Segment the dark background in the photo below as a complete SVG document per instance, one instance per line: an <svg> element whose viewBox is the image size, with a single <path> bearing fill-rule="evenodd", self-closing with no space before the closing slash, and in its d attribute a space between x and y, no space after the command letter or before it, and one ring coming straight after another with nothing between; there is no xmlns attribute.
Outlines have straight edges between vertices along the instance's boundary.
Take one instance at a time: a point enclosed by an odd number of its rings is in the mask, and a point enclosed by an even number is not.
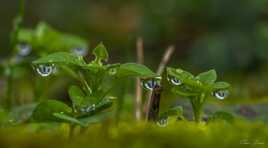
<svg viewBox="0 0 268 148"><path fill-rule="evenodd" d="M170 45L176 45L176 50L172 57L169 65L182 68L196 73L210 69L215 68L219 73L220 78L233 83L233 96L243 98L262 98L267 96L268 48L268 1L264 0L202 0L202 1L190 0L101 0L26 0L26 10L24 27L35 27L39 21L44 21L48 23L58 30L64 32L76 34L88 40L92 49L100 40L108 47L110 54L111 62L125 62L136 61L136 57L135 44L137 37L143 37L145 45L145 64L154 70L157 68L165 48ZM18 10L18 1L12 0L2 0L0 7L0 58L3 59L9 54L9 35L12 25L12 21Z"/></svg>

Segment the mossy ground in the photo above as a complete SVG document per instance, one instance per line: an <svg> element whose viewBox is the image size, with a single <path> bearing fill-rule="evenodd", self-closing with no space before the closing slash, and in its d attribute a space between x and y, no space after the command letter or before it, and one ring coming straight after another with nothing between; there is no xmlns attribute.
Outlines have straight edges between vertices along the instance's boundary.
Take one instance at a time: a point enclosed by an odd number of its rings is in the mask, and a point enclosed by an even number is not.
<svg viewBox="0 0 268 148"><path fill-rule="evenodd" d="M181 121L170 123L165 127L160 127L155 124L145 123L140 123L130 124L134 122L120 122L116 125L110 122L106 122L101 124L95 124L83 129L77 126L76 127L65 124L29 124L6 128L0 128L0 148L31 148L64 147L69 148L92 147L100 147L107 148L120 147L124 148L128 147L133 148L139 147L154 148L162 147L166 148L170 147L183 148L191 147L210 148L229 148L260 147L267 148L268 144L268 125L262 122L251 122L239 120L232 123L232 124L224 122L215 122L207 124L205 123L197 124L193 122L185 121Z"/></svg>

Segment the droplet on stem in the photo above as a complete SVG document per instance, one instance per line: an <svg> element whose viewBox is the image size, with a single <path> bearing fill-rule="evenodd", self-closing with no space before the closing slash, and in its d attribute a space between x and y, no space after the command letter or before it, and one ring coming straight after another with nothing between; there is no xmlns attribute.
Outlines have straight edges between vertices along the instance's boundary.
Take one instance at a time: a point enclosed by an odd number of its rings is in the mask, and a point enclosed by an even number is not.
<svg viewBox="0 0 268 148"><path fill-rule="evenodd" d="M168 124L168 118L163 118L159 120L158 119L157 125L161 127L166 127Z"/></svg>
<svg viewBox="0 0 268 148"><path fill-rule="evenodd" d="M144 89L152 91L158 84L158 82L156 80L152 79L148 80L146 80L142 82L142 87L143 85Z"/></svg>

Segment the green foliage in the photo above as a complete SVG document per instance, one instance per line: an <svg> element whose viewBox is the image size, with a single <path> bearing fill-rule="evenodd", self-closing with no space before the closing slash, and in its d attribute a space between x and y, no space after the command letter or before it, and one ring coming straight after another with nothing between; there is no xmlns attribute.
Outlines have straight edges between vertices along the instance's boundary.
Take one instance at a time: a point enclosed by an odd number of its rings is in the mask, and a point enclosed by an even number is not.
<svg viewBox="0 0 268 148"><path fill-rule="evenodd" d="M53 53L47 56L39 58L39 59L34 61L33 64L37 65L40 64L63 64L70 65L81 66L85 66L86 63L85 62L82 57L77 55L65 52L55 52L57 53Z"/></svg>
<svg viewBox="0 0 268 148"><path fill-rule="evenodd" d="M128 63L120 65L119 69L118 70L118 77L131 77L129 76L136 77L146 77L144 78L150 77L148 78L152 77L156 77L157 75L148 68L146 66L134 63Z"/></svg>
<svg viewBox="0 0 268 148"><path fill-rule="evenodd" d="M101 62L108 60L108 53L105 46L101 43L93 50L92 54L96 57L92 62L86 63L82 56L75 55L74 53L60 52L53 53L38 59L33 62L39 73L44 70L45 76L52 74L51 69L53 68L41 66L39 65L54 65L69 74L73 77L80 82L80 86L76 85L70 86L68 91L70 99L72 103L72 109L73 115L69 115L64 113L54 112L52 111L54 116L50 117L54 119L56 117L62 121L79 124L83 126L88 124L86 122L93 122L90 120L96 121L94 118L95 116L105 114L111 111L107 110L113 106L113 102L110 98L110 92L113 88L117 81L129 76L140 77L149 77L157 75L145 66L133 63L119 64L104 64ZM108 81L111 81L109 87L104 83Z"/></svg>
<svg viewBox="0 0 268 148"><path fill-rule="evenodd" d="M72 109L67 105L59 101L53 100L47 100L38 104L34 111L33 110L32 119L35 121L42 122L55 121L59 121L58 118L54 117L53 114L55 113L59 113L68 114L66 115L72 114Z"/></svg>

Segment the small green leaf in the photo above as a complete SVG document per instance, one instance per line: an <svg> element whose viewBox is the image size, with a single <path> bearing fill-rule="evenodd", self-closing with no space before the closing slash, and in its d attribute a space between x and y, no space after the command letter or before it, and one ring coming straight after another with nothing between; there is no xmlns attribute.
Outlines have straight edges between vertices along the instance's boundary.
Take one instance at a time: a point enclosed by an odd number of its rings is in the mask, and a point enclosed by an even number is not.
<svg viewBox="0 0 268 148"><path fill-rule="evenodd" d="M203 83L208 84L213 84L217 79L217 74L215 70L209 70L209 71L201 73L195 78L199 80Z"/></svg>
<svg viewBox="0 0 268 148"><path fill-rule="evenodd" d="M76 107L83 107L81 106L85 105L84 103L85 95L83 91L77 86L71 86L68 91L68 93L72 102L73 106Z"/></svg>
<svg viewBox="0 0 268 148"><path fill-rule="evenodd" d="M71 123L77 124L81 126L86 127L86 125L82 122L75 118L65 114L61 113L53 113L53 117L54 116L59 119L63 121L65 121Z"/></svg>
<svg viewBox="0 0 268 148"><path fill-rule="evenodd" d="M72 109L67 105L59 101L55 100L47 100L38 104L36 108L34 110L32 115L32 119L35 121L41 122L54 121L58 121L58 119L53 116L53 113L63 113L68 115L72 113Z"/></svg>
<svg viewBox="0 0 268 148"><path fill-rule="evenodd" d="M223 111L218 111L214 113L209 117L208 121L209 119L209 122L214 121L226 121L230 123L232 123L234 120L234 116L231 114L227 112Z"/></svg>
<svg viewBox="0 0 268 148"><path fill-rule="evenodd" d="M33 64L52 64L50 63L57 64L66 64L71 65L82 66L86 64L82 57L80 56L75 55L70 53L64 52L56 52L44 57L42 57L34 61L33 60Z"/></svg>
<svg viewBox="0 0 268 148"><path fill-rule="evenodd" d="M167 69L167 76L172 75L170 76L175 76L177 78L182 81L185 81L193 79L194 77L192 74L184 70L178 68L178 69L173 68L169 67Z"/></svg>
<svg viewBox="0 0 268 148"><path fill-rule="evenodd" d="M109 57L106 47L102 44L104 43L101 43L97 45L97 46L93 51L93 53L96 59L95 58L95 62L99 63L97 64L101 64L101 62L102 60L107 61Z"/></svg>
<svg viewBox="0 0 268 148"><path fill-rule="evenodd" d="M145 66L140 64L132 63L125 63L127 64L122 64L118 69L117 76L120 77L131 77L129 76L136 77L142 77L146 78L157 77L158 75L156 74L148 68Z"/></svg>
<svg viewBox="0 0 268 148"><path fill-rule="evenodd" d="M161 117L168 116L182 116L183 114L183 108L181 106L178 106L170 108L169 107L168 111L167 111L163 113L162 113Z"/></svg>
<svg viewBox="0 0 268 148"><path fill-rule="evenodd" d="M219 90L228 89L230 86L230 84L226 82L217 82L213 84L213 90Z"/></svg>

